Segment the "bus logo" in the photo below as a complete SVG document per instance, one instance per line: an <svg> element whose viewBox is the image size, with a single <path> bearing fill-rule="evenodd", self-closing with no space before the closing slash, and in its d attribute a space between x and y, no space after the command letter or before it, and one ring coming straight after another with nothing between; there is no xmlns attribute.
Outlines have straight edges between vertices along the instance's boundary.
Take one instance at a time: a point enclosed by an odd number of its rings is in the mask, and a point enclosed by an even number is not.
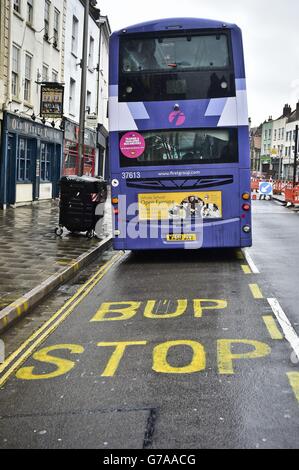
<svg viewBox="0 0 299 470"><path fill-rule="evenodd" d="M169 114L169 122L176 125L176 126L180 126L184 124L186 120L186 116L183 112L179 111L174 111Z"/></svg>

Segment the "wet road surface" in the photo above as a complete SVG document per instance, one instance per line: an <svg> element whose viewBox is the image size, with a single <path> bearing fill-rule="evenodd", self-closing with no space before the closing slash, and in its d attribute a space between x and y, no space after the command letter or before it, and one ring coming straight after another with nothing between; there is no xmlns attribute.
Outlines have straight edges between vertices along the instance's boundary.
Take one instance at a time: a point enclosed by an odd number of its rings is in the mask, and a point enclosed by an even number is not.
<svg viewBox="0 0 299 470"><path fill-rule="evenodd" d="M299 217L273 202L259 201L255 204L255 246L249 251L260 273L254 274L239 250L193 252L189 251L157 253L139 255L110 253L106 263L57 311L53 308L52 316L29 340L9 332L4 339L13 353L0 370L0 448L55 448L144 449L261 448L299 448L299 367L292 357L292 348L284 336L267 299L276 297L298 333L299 314L296 308L299 297L296 281L298 274L296 231L299 227ZM55 305L55 301L49 299L49 305Z"/></svg>

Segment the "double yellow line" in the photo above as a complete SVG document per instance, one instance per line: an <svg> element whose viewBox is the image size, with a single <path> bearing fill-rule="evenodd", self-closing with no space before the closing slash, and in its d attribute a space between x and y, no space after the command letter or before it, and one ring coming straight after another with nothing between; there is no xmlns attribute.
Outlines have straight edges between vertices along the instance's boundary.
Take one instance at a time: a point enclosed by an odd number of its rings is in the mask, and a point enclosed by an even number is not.
<svg viewBox="0 0 299 470"><path fill-rule="evenodd" d="M124 253L119 253L104 265L81 287L78 290L55 314L32 335L15 351L14 351L0 367L0 377L0 387L3 386L10 376L27 360L37 347L55 331L58 327L73 311L80 303L92 290L115 264L123 257Z"/></svg>

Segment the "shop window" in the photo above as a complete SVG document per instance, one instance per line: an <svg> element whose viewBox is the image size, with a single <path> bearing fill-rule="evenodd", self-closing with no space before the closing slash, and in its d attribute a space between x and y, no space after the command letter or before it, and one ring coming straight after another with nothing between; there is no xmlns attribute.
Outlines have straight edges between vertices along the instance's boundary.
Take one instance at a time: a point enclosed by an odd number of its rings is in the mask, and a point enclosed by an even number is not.
<svg viewBox="0 0 299 470"><path fill-rule="evenodd" d="M41 144L40 163L40 178L41 182L47 182L51 181L51 162L52 146L53 145L42 142Z"/></svg>
<svg viewBox="0 0 299 470"><path fill-rule="evenodd" d="M72 143L68 141L66 141L65 147L64 158L64 162L63 175L67 176L72 175L76 175L78 172L78 145Z"/></svg>
<svg viewBox="0 0 299 470"><path fill-rule="evenodd" d="M95 172L95 149L90 147L85 147L84 154L84 165L83 174L86 176L94 176Z"/></svg>
<svg viewBox="0 0 299 470"><path fill-rule="evenodd" d="M31 182L32 177L31 173L32 155L32 144L27 139L21 138L19 140L19 145L17 157L17 181L21 183Z"/></svg>

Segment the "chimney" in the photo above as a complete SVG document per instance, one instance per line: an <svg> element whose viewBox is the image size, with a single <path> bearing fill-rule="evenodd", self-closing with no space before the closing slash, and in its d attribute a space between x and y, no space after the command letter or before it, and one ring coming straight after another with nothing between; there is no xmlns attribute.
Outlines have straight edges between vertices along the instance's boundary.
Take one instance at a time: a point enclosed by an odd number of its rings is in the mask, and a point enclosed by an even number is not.
<svg viewBox="0 0 299 470"><path fill-rule="evenodd" d="M286 104L283 109L283 117L288 117L290 116L292 111L291 112L291 107L287 104Z"/></svg>

